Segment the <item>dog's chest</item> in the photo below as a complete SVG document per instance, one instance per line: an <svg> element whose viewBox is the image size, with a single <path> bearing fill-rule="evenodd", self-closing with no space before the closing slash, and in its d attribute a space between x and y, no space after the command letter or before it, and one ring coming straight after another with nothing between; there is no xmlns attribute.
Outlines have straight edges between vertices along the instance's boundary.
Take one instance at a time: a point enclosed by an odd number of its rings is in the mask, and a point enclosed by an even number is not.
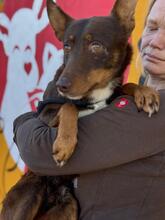
<svg viewBox="0 0 165 220"><path fill-rule="evenodd" d="M106 107L107 105L107 99L108 99L112 96L114 92L114 88L116 87L119 82L119 80L118 78L113 80L104 88L96 89L91 93L90 98L92 101L93 99L93 104L91 104L91 109L87 109L85 110L79 111L79 118L85 116L89 115L93 113Z"/></svg>
<svg viewBox="0 0 165 220"><path fill-rule="evenodd" d="M102 109L107 106L105 99L104 101L99 102L92 105L92 109L88 109L79 111L79 116L78 117L80 118L91 114L97 111Z"/></svg>

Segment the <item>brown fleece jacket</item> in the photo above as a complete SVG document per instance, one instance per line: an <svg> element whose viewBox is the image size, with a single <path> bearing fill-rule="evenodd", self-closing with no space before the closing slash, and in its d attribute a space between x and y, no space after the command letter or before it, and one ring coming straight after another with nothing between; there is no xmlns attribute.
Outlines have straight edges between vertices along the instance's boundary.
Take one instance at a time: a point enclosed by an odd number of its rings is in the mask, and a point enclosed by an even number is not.
<svg viewBox="0 0 165 220"><path fill-rule="evenodd" d="M48 127L37 117L36 113L27 113L17 118L14 123L14 139L17 144L21 156L29 168L33 171L42 175L62 175L79 174L78 178L75 182L75 193L79 201L81 209L80 220L161 220L165 219L165 90L161 92L161 102L160 111L150 118L143 112L138 112L132 98L127 96L123 96L116 99L107 107L91 115L79 119L79 123L78 144L76 150L71 158L65 166L61 168L57 166L52 157L52 144L56 136L56 129Z"/></svg>

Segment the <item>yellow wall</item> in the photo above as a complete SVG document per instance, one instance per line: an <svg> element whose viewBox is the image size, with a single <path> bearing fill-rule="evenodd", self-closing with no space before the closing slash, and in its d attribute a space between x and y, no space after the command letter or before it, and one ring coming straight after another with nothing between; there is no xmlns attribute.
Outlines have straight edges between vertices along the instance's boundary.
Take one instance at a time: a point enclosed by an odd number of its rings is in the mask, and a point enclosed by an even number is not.
<svg viewBox="0 0 165 220"><path fill-rule="evenodd" d="M137 62L138 56L138 49L137 47L138 41L141 36L143 30L145 17L147 12L148 7L150 0L143 0L139 1L136 9L136 13L135 15L136 21L136 25L132 36L133 36L132 40L133 50L134 48L134 53L131 64L129 73L128 80L130 82L138 82L139 77L141 72L140 63L141 62Z"/></svg>
<svg viewBox="0 0 165 220"><path fill-rule="evenodd" d="M6 192L10 189L10 187L14 185L21 176L21 171L17 168L12 171L8 171L8 169L12 168L15 164L11 157L8 154L8 150L6 142L4 137L2 133L0 133L0 208L1 206L1 202L4 197Z"/></svg>

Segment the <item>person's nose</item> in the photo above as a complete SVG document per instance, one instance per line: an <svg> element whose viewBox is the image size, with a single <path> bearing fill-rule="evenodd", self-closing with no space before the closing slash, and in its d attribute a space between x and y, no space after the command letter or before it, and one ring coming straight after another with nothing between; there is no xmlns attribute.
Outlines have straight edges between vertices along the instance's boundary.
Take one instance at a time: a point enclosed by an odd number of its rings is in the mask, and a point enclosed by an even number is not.
<svg viewBox="0 0 165 220"><path fill-rule="evenodd" d="M165 49L165 31L159 30L158 29L157 34L156 32L150 42L150 46L154 48L161 49L159 50Z"/></svg>

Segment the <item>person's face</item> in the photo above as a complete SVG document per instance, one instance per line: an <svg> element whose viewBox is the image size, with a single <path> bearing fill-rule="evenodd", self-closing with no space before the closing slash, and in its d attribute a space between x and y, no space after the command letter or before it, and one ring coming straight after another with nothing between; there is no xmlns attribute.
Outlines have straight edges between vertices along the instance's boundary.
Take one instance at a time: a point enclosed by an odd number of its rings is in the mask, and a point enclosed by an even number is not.
<svg viewBox="0 0 165 220"><path fill-rule="evenodd" d="M147 19L146 27L145 28L142 37L141 46L141 50L142 62L144 70L145 70L154 76L154 77L165 78L165 0L157 0L153 6L151 10Z"/></svg>

